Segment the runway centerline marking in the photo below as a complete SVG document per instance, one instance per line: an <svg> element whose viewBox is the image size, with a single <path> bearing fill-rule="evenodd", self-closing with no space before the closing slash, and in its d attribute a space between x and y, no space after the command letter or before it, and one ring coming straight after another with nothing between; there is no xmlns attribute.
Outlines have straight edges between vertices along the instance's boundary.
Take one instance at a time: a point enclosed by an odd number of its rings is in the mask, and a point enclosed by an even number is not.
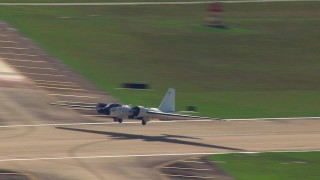
<svg viewBox="0 0 320 180"><path fill-rule="evenodd" d="M320 152L320 150L303 150L299 151L274 151L252 152L242 151L236 152L238 151L226 152L218 152L220 153L214 152L203 152L183 153L170 153L150 154L135 154L115 155L104 155L94 156L96 155L88 156L74 156L54 157L46 157L26 158L14 158L0 159L0 162L21 161L31 161L52 160L58 160L79 159L88 159L109 158L120 158L141 157L152 157L173 156L182 156L203 155L208 155L229 154L233 153L248 154L256 154L268 152Z"/></svg>

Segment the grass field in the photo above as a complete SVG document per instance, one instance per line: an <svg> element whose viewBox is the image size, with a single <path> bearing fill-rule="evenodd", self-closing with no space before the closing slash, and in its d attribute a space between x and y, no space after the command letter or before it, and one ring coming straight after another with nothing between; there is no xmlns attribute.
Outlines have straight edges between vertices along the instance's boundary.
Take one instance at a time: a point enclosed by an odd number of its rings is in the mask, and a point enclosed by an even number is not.
<svg viewBox="0 0 320 180"><path fill-rule="evenodd" d="M91 2L91 3L102 2L137 2L139 1L133 0L96 0L92 1L86 0L0 0L0 3L84 3L82 2L86 3ZM197 1L204 1L202 0L144 0L139 2L180 2Z"/></svg>
<svg viewBox="0 0 320 180"><path fill-rule="evenodd" d="M320 2L282 2L280 3L260 3L224 4L225 10L222 15L224 22L230 27L224 30L203 26L207 15L207 5L173 5L131 6L31 7L24 6L16 7L0 7L0 18L6 21L27 36L31 38L51 54L100 87L125 103L152 106L157 106L168 87L175 87L177 91L177 102L178 110L183 110L185 106L190 105L196 106L202 115L227 118L309 116L320 116L320 60L319 44L320 34ZM145 82L151 84L152 91L132 91L115 89L125 82Z"/></svg>
<svg viewBox="0 0 320 180"><path fill-rule="evenodd" d="M320 163L320 152L301 152L297 153L270 153L248 154L233 154L213 155L208 160L215 161L217 166L229 175L233 177L238 180L271 180L299 180L303 179L307 180L314 180L319 179L320 175L319 169Z"/></svg>

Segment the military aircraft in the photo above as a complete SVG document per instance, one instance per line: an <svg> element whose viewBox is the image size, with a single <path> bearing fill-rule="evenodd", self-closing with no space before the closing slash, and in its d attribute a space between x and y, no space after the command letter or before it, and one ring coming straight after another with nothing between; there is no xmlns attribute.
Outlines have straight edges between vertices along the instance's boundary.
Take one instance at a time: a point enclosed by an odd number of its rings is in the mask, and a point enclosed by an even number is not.
<svg viewBox="0 0 320 180"><path fill-rule="evenodd" d="M57 105L61 106L87 108L92 109L96 109L97 113L112 117L115 122L123 123L123 119L134 119L141 120L142 125L146 125L147 122L153 119L160 119L163 117L173 117L188 118L203 119L222 120L218 118L203 117L187 115L174 113L175 111L175 89L169 88L162 101L158 108L147 108L142 106L138 106L124 105L116 103L99 103L95 106L91 106L71 104L65 104L49 103L52 105Z"/></svg>

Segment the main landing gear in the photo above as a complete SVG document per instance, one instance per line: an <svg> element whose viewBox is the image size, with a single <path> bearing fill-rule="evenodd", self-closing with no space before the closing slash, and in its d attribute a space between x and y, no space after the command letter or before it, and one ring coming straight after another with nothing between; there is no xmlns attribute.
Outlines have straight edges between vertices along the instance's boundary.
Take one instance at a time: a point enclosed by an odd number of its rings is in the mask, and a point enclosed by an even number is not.
<svg viewBox="0 0 320 180"><path fill-rule="evenodd" d="M122 123L123 121L123 119L117 118L115 117L113 118L114 122L117 122ZM141 121L142 125L146 125L147 124L147 120L143 119L141 119Z"/></svg>
<svg viewBox="0 0 320 180"><path fill-rule="evenodd" d="M113 118L114 122L117 122L122 123L123 121L123 119L117 118Z"/></svg>

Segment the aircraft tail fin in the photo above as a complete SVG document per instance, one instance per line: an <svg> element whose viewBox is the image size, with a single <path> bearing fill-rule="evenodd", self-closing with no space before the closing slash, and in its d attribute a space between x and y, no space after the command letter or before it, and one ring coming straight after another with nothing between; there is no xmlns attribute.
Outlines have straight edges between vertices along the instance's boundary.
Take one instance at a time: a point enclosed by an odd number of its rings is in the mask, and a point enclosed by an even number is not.
<svg viewBox="0 0 320 180"><path fill-rule="evenodd" d="M169 88L160 105L158 109L162 111L163 112L175 112L175 89L171 88Z"/></svg>

